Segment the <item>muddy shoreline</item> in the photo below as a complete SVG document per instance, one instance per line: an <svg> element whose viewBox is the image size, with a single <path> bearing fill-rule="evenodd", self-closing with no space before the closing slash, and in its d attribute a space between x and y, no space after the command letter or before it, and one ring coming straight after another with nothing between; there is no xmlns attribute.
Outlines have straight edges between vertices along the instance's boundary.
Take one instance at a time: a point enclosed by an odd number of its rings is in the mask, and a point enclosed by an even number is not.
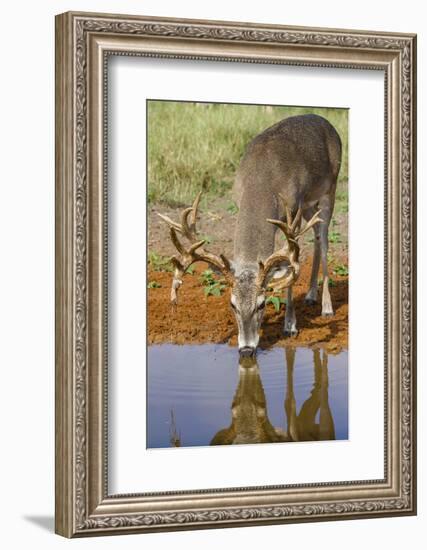
<svg viewBox="0 0 427 550"><path fill-rule="evenodd" d="M148 344L174 343L178 344L227 343L232 346L237 346L237 329L229 301L230 288L226 288L221 296L205 296L200 275L208 266L200 263L192 275L187 275L179 292L179 304L175 308L170 305L170 287L173 273L150 270L148 274L149 283L155 282L157 288L148 288ZM280 311L276 311L272 304L267 304L260 337L260 347L265 350L275 346L309 347L313 348L320 347L331 353L337 353L344 349L348 349L348 277L332 274L333 283L330 290L335 313L333 317L323 318L321 314L321 306L319 302L313 306L305 304L304 299L310 277L311 261L307 261L302 265L300 278L294 286L295 304L299 333L296 337L288 338L283 337L283 325L286 304L281 306Z"/></svg>

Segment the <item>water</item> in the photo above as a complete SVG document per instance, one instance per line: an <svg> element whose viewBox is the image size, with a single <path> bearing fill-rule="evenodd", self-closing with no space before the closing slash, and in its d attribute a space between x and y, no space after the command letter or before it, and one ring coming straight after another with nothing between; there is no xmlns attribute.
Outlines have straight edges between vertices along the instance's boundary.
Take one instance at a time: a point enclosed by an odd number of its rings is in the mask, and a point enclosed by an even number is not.
<svg viewBox="0 0 427 550"><path fill-rule="evenodd" d="M213 444L263 443L334 439L348 439L348 352L344 351L337 355L328 355L325 351L300 348L295 350L279 348L258 352L256 361L239 361L237 349L226 345L190 345L184 346L164 344L150 346L148 352L148 448L162 448L174 446L205 446Z"/></svg>

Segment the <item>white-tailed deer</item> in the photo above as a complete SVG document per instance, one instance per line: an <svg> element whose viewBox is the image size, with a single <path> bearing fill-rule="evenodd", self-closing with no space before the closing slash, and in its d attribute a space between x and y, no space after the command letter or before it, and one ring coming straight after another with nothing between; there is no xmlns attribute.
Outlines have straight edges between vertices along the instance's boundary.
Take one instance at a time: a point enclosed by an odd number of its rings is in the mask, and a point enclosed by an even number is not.
<svg viewBox="0 0 427 550"><path fill-rule="evenodd" d="M299 258L300 251L299 238L312 227L315 235L313 261L310 285L305 300L312 305L316 302L318 289L317 279L321 260L323 273L322 316L334 315L330 296L327 259L328 247L328 230L334 206L337 179L341 162L341 140L335 128L324 118L316 115L304 115L286 118L255 137L248 146L235 177L233 194L239 209L234 240L234 258L232 263L222 255L214 255L203 248L205 242L197 236L196 223L200 192L192 206L183 211L181 224L161 215L170 227L171 238L179 254L172 259L175 269L171 295L172 302L176 303L178 290L185 272L193 262L205 261L224 274L231 286L231 304L237 321L239 353L244 356L253 356L259 341L259 331L263 316L267 288L287 289L287 297L284 328L285 336L297 335L296 318L291 287L299 276L300 267ZM278 250L274 250L276 229L282 230L286 243ZM186 249L178 237L179 232L191 245ZM305 228L301 227L303 218L306 222Z"/></svg>

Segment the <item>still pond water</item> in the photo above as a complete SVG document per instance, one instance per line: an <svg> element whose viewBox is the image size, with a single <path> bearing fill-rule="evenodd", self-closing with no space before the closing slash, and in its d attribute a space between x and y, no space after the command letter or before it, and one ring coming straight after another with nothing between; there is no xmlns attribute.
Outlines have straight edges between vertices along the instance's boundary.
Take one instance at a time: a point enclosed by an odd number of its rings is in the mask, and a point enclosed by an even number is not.
<svg viewBox="0 0 427 550"><path fill-rule="evenodd" d="M199 345L183 346L164 344L150 346L148 353L148 448L161 448L185 446L201 446L227 444L348 439L348 351L343 351L337 355L328 355L325 351L300 348L295 350L279 348L259 352L256 360L240 362L236 348L225 345Z"/></svg>

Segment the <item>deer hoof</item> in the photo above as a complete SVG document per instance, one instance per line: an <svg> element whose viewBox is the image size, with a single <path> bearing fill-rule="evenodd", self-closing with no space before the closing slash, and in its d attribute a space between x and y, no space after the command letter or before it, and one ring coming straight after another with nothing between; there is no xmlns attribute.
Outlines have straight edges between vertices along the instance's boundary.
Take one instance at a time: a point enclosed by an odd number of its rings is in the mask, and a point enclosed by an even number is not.
<svg viewBox="0 0 427 550"><path fill-rule="evenodd" d="M325 318L332 317L334 316L334 313L332 312L322 312L322 317L327 317Z"/></svg>
<svg viewBox="0 0 427 550"><path fill-rule="evenodd" d="M310 298L305 298L305 303L310 306L312 306L316 305L317 301L317 300Z"/></svg>
<svg viewBox="0 0 427 550"><path fill-rule="evenodd" d="M287 337L296 337L298 334L298 330L295 328L291 328L287 329L284 329L284 336Z"/></svg>

